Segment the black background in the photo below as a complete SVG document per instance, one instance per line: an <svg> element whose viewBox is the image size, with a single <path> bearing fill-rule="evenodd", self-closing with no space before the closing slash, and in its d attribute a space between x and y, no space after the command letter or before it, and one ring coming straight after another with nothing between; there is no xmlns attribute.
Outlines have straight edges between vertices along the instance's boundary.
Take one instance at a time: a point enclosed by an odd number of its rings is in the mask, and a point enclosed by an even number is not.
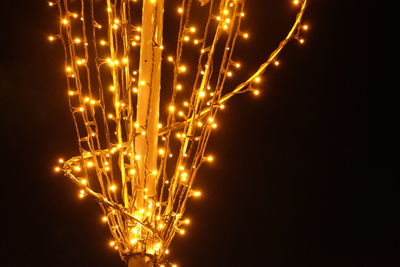
<svg viewBox="0 0 400 267"><path fill-rule="evenodd" d="M204 193L202 199L190 202L188 212L193 221L186 237L177 237L173 244L171 260L186 267L271 266L400 266L397 211L399 182L395 175L397 141L393 130L395 107L389 97L376 88L370 96L367 91L372 77L369 46L370 35L366 4L331 1L313 0L305 17L312 29L305 35L306 45L290 44L280 56L281 67L267 71L260 98L247 95L234 99L220 116L221 127L216 131L209 148L217 158L216 162L202 171L198 184ZM61 176L52 174L53 165L59 156L68 157L76 154L73 126L67 107L61 48L46 41L46 36L58 21L44 1L7 1L2 5L1 28L0 106L1 134L1 186L2 250L0 266L124 266L117 254L108 247L109 235L105 226L100 223L100 210L93 201L77 199L78 189ZM257 66L287 30L295 12L288 1L249 1L248 16L245 26L251 29L252 38L240 52L243 63L251 70Z"/></svg>

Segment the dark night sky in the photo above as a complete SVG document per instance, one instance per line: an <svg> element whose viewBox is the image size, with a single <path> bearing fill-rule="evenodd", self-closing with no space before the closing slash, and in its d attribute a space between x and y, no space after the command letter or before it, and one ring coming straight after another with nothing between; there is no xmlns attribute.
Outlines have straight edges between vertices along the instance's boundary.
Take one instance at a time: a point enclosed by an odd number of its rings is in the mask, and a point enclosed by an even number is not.
<svg viewBox="0 0 400 267"><path fill-rule="evenodd" d="M313 0L304 19L312 26L303 48L293 42L281 55L282 66L267 71L262 97L256 99L248 95L236 98L220 116L222 129L216 132L209 147L217 157L216 165L204 168L198 183L205 195L201 200L190 202L188 212L193 221L187 235L175 238L171 260L187 267L222 267L265 266L274 267L399 266L400 234L398 228L399 181L394 174L395 158L388 153L398 145L389 123L394 107L385 104L389 97L375 92L372 102L368 95L370 72L368 64L368 28L365 23L367 12L354 4L340 5L334 1ZM77 199L77 188L62 177L52 174L53 163L60 156L68 157L76 153L74 132L66 101L60 47L49 45L45 38L56 20L43 1L7 1L2 6L1 28L0 103L1 137L1 199L2 203L1 266L81 266L124 266L117 254L108 248L108 230L99 222L100 210L93 201ZM254 15L244 24L252 28L253 38L241 51L243 62L254 69L271 46L270 42L278 40L287 27L291 12L287 1L274 0L268 5L260 1L250 1L248 12ZM378 136L371 128L380 128ZM280 12L274 13L272 8L279 8Z"/></svg>

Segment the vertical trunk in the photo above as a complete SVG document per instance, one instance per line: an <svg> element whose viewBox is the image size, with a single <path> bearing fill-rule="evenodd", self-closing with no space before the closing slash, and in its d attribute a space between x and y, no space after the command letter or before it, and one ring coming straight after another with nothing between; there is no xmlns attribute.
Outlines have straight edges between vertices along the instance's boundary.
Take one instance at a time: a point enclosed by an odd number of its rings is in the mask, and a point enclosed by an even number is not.
<svg viewBox="0 0 400 267"><path fill-rule="evenodd" d="M140 186L148 188L146 194L150 197L155 195L156 189L156 181L157 175L151 173L157 169L157 153L159 113L160 93L161 63L163 20L163 14L164 0L143 0L143 9L141 31L141 46L139 72L139 85L137 111L137 123L140 127L139 132L145 131L145 135L141 135L137 136L135 142L136 148L136 154L141 156L138 160L138 181ZM144 208L143 192L138 192L136 203L136 208Z"/></svg>
<svg viewBox="0 0 400 267"><path fill-rule="evenodd" d="M142 256L138 255L136 256L132 256L128 261L128 267L155 267L152 262L150 258L146 256Z"/></svg>

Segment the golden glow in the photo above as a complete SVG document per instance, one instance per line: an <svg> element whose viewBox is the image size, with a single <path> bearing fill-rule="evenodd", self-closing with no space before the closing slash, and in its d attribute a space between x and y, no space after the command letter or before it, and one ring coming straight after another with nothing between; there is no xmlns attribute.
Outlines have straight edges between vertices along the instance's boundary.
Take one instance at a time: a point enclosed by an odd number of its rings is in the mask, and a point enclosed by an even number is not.
<svg viewBox="0 0 400 267"><path fill-rule="evenodd" d="M180 72L186 72L187 71L187 67L185 65L181 65L179 68Z"/></svg>
<svg viewBox="0 0 400 267"><path fill-rule="evenodd" d="M193 194L194 197L199 197L203 194L199 191L194 191Z"/></svg>
<svg viewBox="0 0 400 267"><path fill-rule="evenodd" d="M242 39L251 39L245 24L244 2L237 0L228 0L208 14L194 15L199 4L190 5L186 1L172 10L176 20L176 48L168 42L164 49L163 41L156 41L156 36L166 35L153 32L163 28L153 16L150 25L142 19L143 25L133 24L127 7L138 1L132 0L120 5L107 0L98 14L91 14L89 6L67 6L72 0L64 2L48 1L49 6L59 5L60 16L56 20L54 34L45 36L51 42L55 41L66 48L67 59L63 68L68 81L67 100L74 117L80 154L65 161L60 159L54 171L61 172L79 186L79 199L88 196L101 204L104 214L96 220L108 226L114 239L108 243L121 255L150 254L162 266L177 267L162 257L170 253L168 249L173 236L186 233L185 227L191 223L184 213L187 198L200 198L203 194L194 188L198 170L203 163L216 164L214 157L207 153L208 136L217 128L223 128L216 123L221 120L219 112L234 95L249 93L257 96L261 94L262 78L268 66L279 66L279 52L293 38L303 45L309 26L301 22L307 0L288 2L301 6L295 17L295 23L285 38L257 69L242 81L238 81L249 69L236 49L238 45L248 45ZM149 15L159 9L163 1L145 0ZM161 100L153 93L156 86L161 93ZM152 103L154 98L161 106L161 111ZM159 74L163 79L162 86L157 86ZM209 4L209 0L200 0L200 5ZM204 21L196 18L204 15ZM152 119L155 113L160 119ZM161 65L161 60L170 64ZM234 75L239 77L232 82Z"/></svg>
<svg viewBox="0 0 400 267"><path fill-rule="evenodd" d="M109 188L110 191L115 192L117 190L117 186L115 185L111 185Z"/></svg>

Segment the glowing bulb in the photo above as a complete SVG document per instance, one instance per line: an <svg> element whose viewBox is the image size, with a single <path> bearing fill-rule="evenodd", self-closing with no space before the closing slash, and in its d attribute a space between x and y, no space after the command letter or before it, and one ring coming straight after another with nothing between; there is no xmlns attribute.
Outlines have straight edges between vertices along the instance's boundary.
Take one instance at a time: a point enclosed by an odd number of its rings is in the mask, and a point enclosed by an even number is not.
<svg viewBox="0 0 400 267"><path fill-rule="evenodd" d="M243 36L246 40L247 39L249 38L249 33L244 33Z"/></svg>
<svg viewBox="0 0 400 267"><path fill-rule="evenodd" d="M293 0L293 4L296 5L297 5L301 2L298 0Z"/></svg>
<svg viewBox="0 0 400 267"><path fill-rule="evenodd" d="M254 90L253 93L254 95L258 96L260 93L260 91L258 90Z"/></svg>
<svg viewBox="0 0 400 267"><path fill-rule="evenodd" d="M258 83L261 81L261 78L257 76L257 78L256 76L254 80L257 84Z"/></svg>
<svg viewBox="0 0 400 267"><path fill-rule="evenodd" d="M93 167L94 163L92 161L88 161L90 162L87 162L87 166L89 167Z"/></svg>
<svg viewBox="0 0 400 267"><path fill-rule="evenodd" d="M169 111L172 112L175 110L175 107L171 105L170 107L169 105Z"/></svg>
<svg viewBox="0 0 400 267"><path fill-rule="evenodd" d="M116 185L111 185L109 188L109 190L115 192L117 188Z"/></svg>
<svg viewBox="0 0 400 267"><path fill-rule="evenodd" d="M53 36L49 36L48 39L50 41L54 41L55 39L55 37Z"/></svg>
<svg viewBox="0 0 400 267"><path fill-rule="evenodd" d="M187 225L189 225L191 223L190 219L187 219L183 222Z"/></svg>
<svg viewBox="0 0 400 267"><path fill-rule="evenodd" d="M176 87L176 89L180 91L181 89L182 91L182 85L180 84L179 83Z"/></svg>
<svg viewBox="0 0 400 267"><path fill-rule="evenodd" d="M182 236L183 235L187 232L183 229L180 229L179 232Z"/></svg>
<svg viewBox="0 0 400 267"><path fill-rule="evenodd" d="M276 60L274 63L275 67L276 66L280 65L280 62Z"/></svg>
<svg viewBox="0 0 400 267"><path fill-rule="evenodd" d="M207 157L207 161L212 162L214 159L214 157L210 155L210 156Z"/></svg>
<svg viewBox="0 0 400 267"><path fill-rule="evenodd" d="M235 67L238 68L242 67L241 66L241 64L239 63L235 63Z"/></svg>
<svg viewBox="0 0 400 267"><path fill-rule="evenodd" d="M58 172L62 169L59 167L55 167L54 170L56 172Z"/></svg>
<svg viewBox="0 0 400 267"><path fill-rule="evenodd" d="M201 196L201 192L199 191L194 191L193 194L194 197L200 197Z"/></svg>
<svg viewBox="0 0 400 267"><path fill-rule="evenodd" d="M195 31L196 33L196 28L195 27L191 27L190 30L190 32L194 33Z"/></svg>
<svg viewBox="0 0 400 267"><path fill-rule="evenodd" d="M116 241L110 241L109 245L112 247L114 247L116 243L114 242Z"/></svg>
<svg viewBox="0 0 400 267"><path fill-rule="evenodd" d="M303 25L302 28L303 30L307 31L309 29L309 25L305 24L307 25Z"/></svg>
<svg viewBox="0 0 400 267"><path fill-rule="evenodd" d="M182 14L183 12L183 8L179 7L181 8L177 8L179 9L177 10L179 14Z"/></svg>
<svg viewBox="0 0 400 267"><path fill-rule="evenodd" d="M102 219L103 222L107 222L108 220L109 219L105 216L103 216Z"/></svg>
<svg viewBox="0 0 400 267"><path fill-rule="evenodd" d="M185 182L186 180L187 182L188 173L187 172L183 172L181 175L181 180Z"/></svg>
<svg viewBox="0 0 400 267"><path fill-rule="evenodd" d="M61 21L63 25L68 25L69 23L67 19L62 19L62 21Z"/></svg>
<svg viewBox="0 0 400 267"><path fill-rule="evenodd" d="M186 66L182 65L183 66L179 66L181 67L179 68L181 72L186 72L187 70Z"/></svg>
<svg viewBox="0 0 400 267"><path fill-rule="evenodd" d="M174 60L172 56L169 56L168 59L169 62L173 62L173 60Z"/></svg>

